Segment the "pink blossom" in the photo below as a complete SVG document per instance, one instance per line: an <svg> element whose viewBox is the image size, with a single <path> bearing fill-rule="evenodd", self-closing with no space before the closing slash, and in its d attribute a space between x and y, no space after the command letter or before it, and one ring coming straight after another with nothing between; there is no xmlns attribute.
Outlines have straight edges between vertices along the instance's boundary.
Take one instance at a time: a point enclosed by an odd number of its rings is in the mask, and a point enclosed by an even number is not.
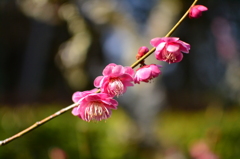
<svg viewBox="0 0 240 159"><path fill-rule="evenodd" d="M107 93L113 96L117 96L121 95L126 92L127 87L132 86L133 86L133 82L134 70L130 67L124 67L120 65L117 65L113 63L107 65L103 71L103 76L98 76L94 81L94 86L100 88L102 93Z"/></svg>
<svg viewBox="0 0 240 159"><path fill-rule="evenodd" d="M74 108L73 107L72 114L75 116L77 116L84 120L89 122L93 120L94 121L100 121L109 118L111 115L111 109L117 109L118 102L115 100L111 98L113 97L105 93L96 93L92 91L85 91L83 92L76 92L74 93L72 98L74 102L79 104L80 105Z"/></svg>
<svg viewBox="0 0 240 159"><path fill-rule="evenodd" d="M138 53L136 56L137 60L139 59L146 54L149 50L146 46L143 46L139 48Z"/></svg>
<svg viewBox="0 0 240 159"><path fill-rule="evenodd" d="M189 17L192 18L199 18L202 14L203 11L207 11L208 9L208 8L202 5L195 5L191 7L189 13Z"/></svg>
<svg viewBox="0 0 240 159"><path fill-rule="evenodd" d="M155 38L150 41L150 44L155 47L156 47L155 54L156 59L170 63L176 63L181 61L183 57L183 56L182 52L187 53L189 53L190 47L191 46L187 43L180 40L176 37L164 37L162 38Z"/></svg>
<svg viewBox="0 0 240 159"><path fill-rule="evenodd" d="M90 94L94 93L98 91L98 89L92 89L92 90L80 92L81 91L75 92L72 96L72 100L74 103L78 103L82 98Z"/></svg>
<svg viewBox="0 0 240 159"><path fill-rule="evenodd" d="M134 79L134 83L138 83L138 84L142 81L147 83L152 79L156 77L161 73L160 69L162 66L154 64L150 64L152 65L146 65L138 69L137 69Z"/></svg>

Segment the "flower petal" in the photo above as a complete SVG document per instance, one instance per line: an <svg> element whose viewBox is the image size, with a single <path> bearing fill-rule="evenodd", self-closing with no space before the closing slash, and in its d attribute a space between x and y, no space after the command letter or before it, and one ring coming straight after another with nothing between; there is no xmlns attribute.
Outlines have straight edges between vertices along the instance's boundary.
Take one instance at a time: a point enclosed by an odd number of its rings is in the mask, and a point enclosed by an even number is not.
<svg viewBox="0 0 240 159"><path fill-rule="evenodd" d="M165 37L161 38L162 40L168 43L172 42L176 42L180 39L177 37Z"/></svg>
<svg viewBox="0 0 240 159"><path fill-rule="evenodd" d="M202 14L203 11L207 11L208 9L208 8L202 5L196 5L192 7L191 6L189 13L189 17L192 18L199 18Z"/></svg>
<svg viewBox="0 0 240 159"><path fill-rule="evenodd" d="M142 79L146 79L150 77L151 73L151 69L147 68L142 68L144 69L141 69L137 72L139 72L139 77Z"/></svg>
<svg viewBox="0 0 240 159"><path fill-rule="evenodd" d="M155 57L157 60L164 61L165 59L165 57L163 55L165 51L166 53L166 50L163 50L159 51L155 51L154 55L155 53Z"/></svg>
<svg viewBox="0 0 240 159"><path fill-rule="evenodd" d="M72 109L72 113L74 116L78 116L79 114L79 107L79 106Z"/></svg>
<svg viewBox="0 0 240 159"><path fill-rule="evenodd" d="M112 77L117 77L123 74L124 73L124 69L121 65L117 65L112 69L112 73L109 75Z"/></svg>
<svg viewBox="0 0 240 159"><path fill-rule="evenodd" d="M166 46L166 50L169 52L177 52L179 50L180 46L179 44L175 43L171 43Z"/></svg>
<svg viewBox="0 0 240 159"><path fill-rule="evenodd" d="M156 51L154 52L159 52L163 50L167 43L166 42L162 42L156 47Z"/></svg>
<svg viewBox="0 0 240 159"><path fill-rule="evenodd" d="M127 66L125 68L125 73L129 74L129 75L133 76L135 72L134 71L131 67Z"/></svg>
<svg viewBox="0 0 240 159"><path fill-rule="evenodd" d="M114 67L115 66L107 65L104 69L102 73L104 76L107 76L111 74L112 72L112 70Z"/></svg>
<svg viewBox="0 0 240 159"><path fill-rule="evenodd" d="M153 38L152 40L151 38L150 44L155 47L157 47L159 44L160 43L163 41L162 38Z"/></svg>
<svg viewBox="0 0 240 159"><path fill-rule="evenodd" d="M133 79L133 77L128 74L124 74L118 78L122 81L132 81Z"/></svg>
<svg viewBox="0 0 240 159"><path fill-rule="evenodd" d="M89 95L85 97L85 100L88 102L95 101L99 101L101 98L96 94L98 93L94 94L89 94Z"/></svg>
<svg viewBox="0 0 240 159"><path fill-rule="evenodd" d="M117 109L118 103L115 99L105 99L107 100L103 100L101 101L109 106L106 106L112 109Z"/></svg>
<svg viewBox="0 0 240 159"><path fill-rule="evenodd" d="M198 10L203 11L207 11L208 9L208 8L202 5L195 5L194 8L195 6Z"/></svg>
<svg viewBox="0 0 240 159"><path fill-rule="evenodd" d="M103 78L103 76L98 76L94 81L94 86L97 87L101 87L101 82Z"/></svg>
<svg viewBox="0 0 240 159"><path fill-rule="evenodd" d="M181 52L180 54L176 56L176 60L171 62L171 63L175 63L180 62L183 58L183 54Z"/></svg>
<svg viewBox="0 0 240 159"><path fill-rule="evenodd" d="M180 41L179 43L181 44L180 49L180 51L185 53L189 53L190 48L190 44L186 43L187 42Z"/></svg>
<svg viewBox="0 0 240 159"><path fill-rule="evenodd" d="M72 100L75 104L76 103L83 97L82 92L75 92L72 96Z"/></svg>

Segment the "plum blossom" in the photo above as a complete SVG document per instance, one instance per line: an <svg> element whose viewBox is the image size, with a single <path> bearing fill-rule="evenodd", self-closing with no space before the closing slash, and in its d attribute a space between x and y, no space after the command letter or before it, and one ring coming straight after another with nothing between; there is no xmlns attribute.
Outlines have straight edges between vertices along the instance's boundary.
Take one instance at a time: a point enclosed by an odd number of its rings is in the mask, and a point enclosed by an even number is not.
<svg viewBox="0 0 240 159"><path fill-rule="evenodd" d="M72 101L75 103L79 103L79 102L81 99L89 94L90 94L94 93L98 91L98 89L92 89L92 90L80 92L80 91L75 92L72 96Z"/></svg>
<svg viewBox="0 0 240 159"><path fill-rule="evenodd" d="M148 52L150 50L145 46L141 46L143 47L140 47L136 56L137 61L138 60ZM145 60L141 60L143 61L140 61L140 66L144 66L145 64Z"/></svg>
<svg viewBox="0 0 240 159"><path fill-rule="evenodd" d="M128 86L133 86L133 82L134 70L130 67L124 67L120 65L117 65L113 63L112 63L108 65L107 65L103 71L103 76L98 76L94 81L94 86L100 88L102 93L106 93L111 95L113 96L117 96L121 95L126 92Z"/></svg>
<svg viewBox="0 0 240 159"><path fill-rule="evenodd" d="M134 83L138 83L138 85L141 81L144 82L148 83L151 80L156 77L160 74L161 74L160 68L163 66L160 65L153 64L149 65L146 65L138 69L137 69L134 79Z"/></svg>
<svg viewBox="0 0 240 159"><path fill-rule="evenodd" d="M183 57L183 56L182 52L187 53L189 53L190 47L191 46L187 43L180 40L179 39L178 37L164 37L162 38L155 38L150 41L150 44L155 47L156 47L155 54L156 59L162 61L168 62L169 64L172 63L176 63L181 61Z"/></svg>
<svg viewBox="0 0 240 159"><path fill-rule="evenodd" d="M191 7L189 13L189 17L192 18L199 18L202 14L203 11L207 11L208 9L208 8L202 5L195 5Z"/></svg>
<svg viewBox="0 0 240 159"><path fill-rule="evenodd" d="M88 122L93 121L100 121L109 118L111 115L111 109L117 109L118 102L112 98L113 97L105 93L95 93L96 88L95 90L89 91L79 92L75 92L72 97L73 101L74 102L79 104L77 107L73 108L72 113L75 116L77 116L84 120Z"/></svg>
<svg viewBox="0 0 240 159"><path fill-rule="evenodd" d="M149 51L149 49L145 46L141 46L143 47L140 47L136 56L137 61L139 59Z"/></svg>

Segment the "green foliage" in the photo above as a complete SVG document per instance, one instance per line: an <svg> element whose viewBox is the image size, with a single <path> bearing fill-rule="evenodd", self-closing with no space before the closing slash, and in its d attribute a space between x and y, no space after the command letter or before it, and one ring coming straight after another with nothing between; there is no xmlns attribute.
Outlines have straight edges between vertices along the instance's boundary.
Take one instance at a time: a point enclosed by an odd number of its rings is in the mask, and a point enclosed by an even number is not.
<svg viewBox="0 0 240 159"><path fill-rule="evenodd" d="M160 126L161 127L157 127L157 131L158 137L162 142L165 147L177 146L178 147L187 154L188 154L191 147L195 142L203 141L207 143L211 150L221 158L228 159L236 158L240 158L240 153L239 149L240 145L240 124L239 126L240 118L240 112L238 109L234 110L223 111L221 108L215 107L209 107L206 111L196 112L167 112L163 113L159 122Z"/></svg>
<svg viewBox="0 0 240 159"><path fill-rule="evenodd" d="M68 112L39 127L31 132L19 138L4 146L0 147L0 158L16 159L14 158L23 159L38 159L49 158L49 152L54 148L60 148L66 153L68 158L120 158L125 153L128 146L126 136L130 136L129 133L131 122L125 114L120 109L117 114L109 120L105 122L92 123L88 123L79 119L80 118L75 117ZM1 120L0 127L0 138L1 140L22 130L43 118L55 112L60 108L50 106L48 107L38 107L32 108L28 107L14 108L7 108L5 107L0 109L0 116Z"/></svg>
<svg viewBox="0 0 240 159"><path fill-rule="evenodd" d="M143 159L147 158L143 151L139 150L139 142L137 137L138 133L137 127L134 123L126 114L122 109L113 112L112 117L105 122L93 123L95 122L88 123L73 116L68 112L45 124L33 131L6 145L0 147L0 159L41 159L50 158L50 153L57 148L61 150L66 154L67 158L102 159L111 159L120 158L129 159L134 158ZM155 124L156 136L156 140L161 143L161 154L157 156L164 156L164 151L174 147L178 149L183 155L188 156L190 147L195 141L204 140L210 146L211 150L221 158L227 159L240 158L240 153L239 149L240 145L240 110L228 111L224 111L220 109L210 108L205 111L195 112L177 112L168 111L161 113ZM14 108L0 107L0 139L2 140L24 129L39 120L57 111L60 107L48 106L49 107L24 107Z"/></svg>

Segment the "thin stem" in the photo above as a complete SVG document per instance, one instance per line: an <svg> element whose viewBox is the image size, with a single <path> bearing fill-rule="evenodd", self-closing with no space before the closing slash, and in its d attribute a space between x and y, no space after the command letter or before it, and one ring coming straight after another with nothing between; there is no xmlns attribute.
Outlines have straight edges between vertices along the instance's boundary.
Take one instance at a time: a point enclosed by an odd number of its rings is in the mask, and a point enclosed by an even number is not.
<svg viewBox="0 0 240 159"><path fill-rule="evenodd" d="M4 140L0 141L0 146L2 146L12 141L17 138L18 138L27 133L33 130L39 126L44 124L45 123L58 116L77 106L78 106L78 103L74 103L74 104L68 106L47 117L43 119L42 120L35 123L29 127L18 133ZM169 37L176 29L186 17L189 12L190 8L194 5L195 5L198 0L195 0L190 7L182 17L175 25L165 36L165 37ZM145 59L153 53L156 49L155 47L150 50L143 56L138 60L131 65L130 67L135 68L141 61ZM99 90L95 93L99 93L101 91Z"/></svg>
<svg viewBox="0 0 240 159"><path fill-rule="evenodd" d="M190 10L190 8L196 4L198 0L195 0L189 8L185 13L179 20L175 25L165 36L166 37L172 36L171 35L181 23L186 17L188 14Z"/></svg>
<svg viewBox="0 0 240 159"><path fill-rule="evenodd" d="M173 27L165 36L166 37L168 37L172 35L172 34L177 28L186 17L187 16L189 12L191 7L195 5L198 0L195 0L189 8L185 13ZM138 60L131 65L130 67L135 68L141 61L145 59L154 52L156 48L155 47L150 50L143 56Z"/></svg>
<svg viewBox="0 0 240 159"><path fill-rule="evenodd" d="M0 146L2 146L12 141L17 138L18 138L27 133L33 130L39 126L42 125L48 121L49 121L54 118L60 115L77 106L78 104L79 103L75 103L71 105L64 108L49 116L45 118L40 121L38 121L32 125L20 132L14 135L13 136L6 139L2 141L0 141Z"/></svg>
<svg viewBox="0 0 240 159"><path fill-rule="evenodd" d="M129 67L134 68L141 62L141 61L145 59L149 56L154 52L156 48L155 47L150 50L143 56L138 60L135 62Z"/></svg>

